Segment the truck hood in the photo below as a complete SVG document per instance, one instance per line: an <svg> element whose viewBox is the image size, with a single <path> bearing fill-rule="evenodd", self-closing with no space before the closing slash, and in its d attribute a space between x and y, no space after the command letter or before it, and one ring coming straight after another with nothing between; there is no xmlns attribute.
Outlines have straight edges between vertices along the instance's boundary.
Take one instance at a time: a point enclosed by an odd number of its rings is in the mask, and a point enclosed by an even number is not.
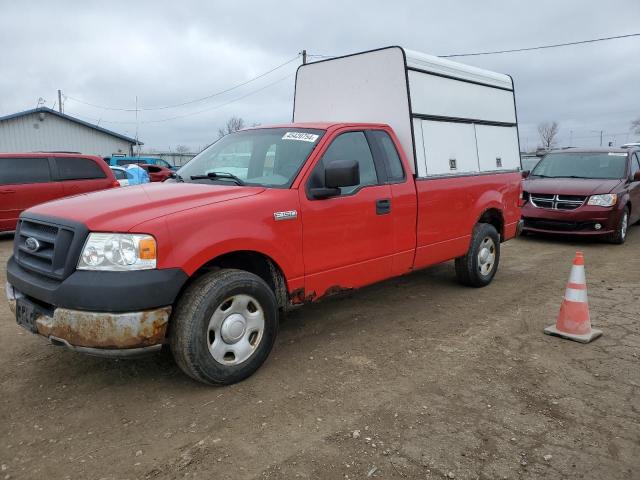
<svg viewBox="0 0 640 480"><path fill-rule="evenodd" d="M24 215L35 214L68 219L85 224L91 231L126 231L141 223L158 217L172 214L181 211L258 194L266 190L261 187L246 187L183 183L167 183L161 182L128 187L117 188L84 194L57 200L36 206L26 211Z"/></svg>
<svg viewBox="0 0 640 480"><path fill-rule="evenodd" d="M525 180L523 187L524 190L531 193L538 193L585 196L609 193L623 182L618 179L586 179L564 178L530 178Z"/></svg>

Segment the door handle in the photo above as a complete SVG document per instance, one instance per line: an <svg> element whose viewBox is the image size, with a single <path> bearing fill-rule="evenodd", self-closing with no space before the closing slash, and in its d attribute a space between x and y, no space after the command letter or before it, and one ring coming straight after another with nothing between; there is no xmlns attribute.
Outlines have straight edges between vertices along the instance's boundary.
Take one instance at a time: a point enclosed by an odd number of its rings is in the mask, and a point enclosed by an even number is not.
<svg viewBox="0 0 640 480"><path fill-rule="evenodd" d="M382 215L389 214L391 211L391 200L389 199L379 199L377 200L376 201L376 214L378 215Z"/></svg>
<svg viewBox="0 0 640 480"><path fill-rule="evenodd" d="M16 191L14 190L6 189L4 190L0 190L0 194L5 194L16 193Z"/></svg>

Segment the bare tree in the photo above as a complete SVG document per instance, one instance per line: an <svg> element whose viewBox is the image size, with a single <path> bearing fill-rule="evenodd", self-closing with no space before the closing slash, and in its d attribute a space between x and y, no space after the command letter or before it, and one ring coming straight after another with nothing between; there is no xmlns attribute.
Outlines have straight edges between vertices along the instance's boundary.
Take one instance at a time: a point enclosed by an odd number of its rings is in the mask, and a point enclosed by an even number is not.
<svg viewBox="0 0 640 480"><path fill-rule="evenodd" d="M224 128L219 128L218 133L219 139L226 135L237 131L245 128L245 121L240 117L236 117L234 116L227 120L226 124Z"/></svg>
<svg viewBox="0 0 640 480"><path fill-rule="evenodd" d="M538 131L541 143L542 148L546 150L550 150L554 146L556 142L556 138L559 131L559 125L556 121L550 122L552 123L546 122L538 124Z"/></svg>
<svg viewBox="0 0 640 480"><path fill-rule="evenodd" d="M187 146L183 145L177 145L175 149L177 153L182 154L187 153L189 152L189 148Z"/></svg>
<svg viewBox="0 0 640 480"><path fill-rule="evenodd" d="M631 130L636 134L640 134L640 118L637 118L631 122Z"/></svg>

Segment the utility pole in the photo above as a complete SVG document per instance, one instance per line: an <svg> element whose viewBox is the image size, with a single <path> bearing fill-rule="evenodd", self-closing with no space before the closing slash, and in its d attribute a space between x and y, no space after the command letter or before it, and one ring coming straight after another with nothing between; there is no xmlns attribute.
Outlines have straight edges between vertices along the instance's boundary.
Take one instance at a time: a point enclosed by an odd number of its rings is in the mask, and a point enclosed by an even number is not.
<svg viewBox="0 0 640 480"><path fill-rule="evenodd" d="M136 124L135 139L136 151L138 158L140 155L140 148L138 138L139 125L138 120L138 97L136 94L135 99L135 116Z"/></svg>
<svg viewBox="0 0 640 480"><path fill-rule="evenodd" d="M570 138L569 147L573 147L573 130L570 130Z"/></svg>
<svg viewBox="0 0 640 480"><path fill-rule="evenodd" d="M62 102L62 94L60 89L58 89L58 102L59 112L62 113L63 113Z"/></svg>
<svg viewBox="0 0 640 480"><path fill-rule="evenodd" d="M598 130L594 131L593 130L590 132L596 133L600 132L600 145L602 148L603 139L603 135L604 131L603 130L597 131Z"/></svg>
<svg viewBox="0 0 640 480"><path fill-rule="evenodd" d="M302 61L303 65L307 63L307 53L306 49L303 49L301 53L302 55Z"/></svg>

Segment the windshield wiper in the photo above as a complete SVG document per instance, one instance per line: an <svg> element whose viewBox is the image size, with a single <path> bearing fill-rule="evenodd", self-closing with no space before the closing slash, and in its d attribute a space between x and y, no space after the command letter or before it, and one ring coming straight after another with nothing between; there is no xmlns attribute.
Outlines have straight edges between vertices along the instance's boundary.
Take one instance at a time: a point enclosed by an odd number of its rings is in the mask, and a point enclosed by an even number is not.
<svg viewBox="0 0 640 480"><path fill-rule="evenodd" d="M238 177L230 173L226 172L210 172L204 175L192 175L190 180L195 180L210 179L214 180L219 179L228 179L234 181L237 185L242 186L246 185L244 181Z"/></svg>

